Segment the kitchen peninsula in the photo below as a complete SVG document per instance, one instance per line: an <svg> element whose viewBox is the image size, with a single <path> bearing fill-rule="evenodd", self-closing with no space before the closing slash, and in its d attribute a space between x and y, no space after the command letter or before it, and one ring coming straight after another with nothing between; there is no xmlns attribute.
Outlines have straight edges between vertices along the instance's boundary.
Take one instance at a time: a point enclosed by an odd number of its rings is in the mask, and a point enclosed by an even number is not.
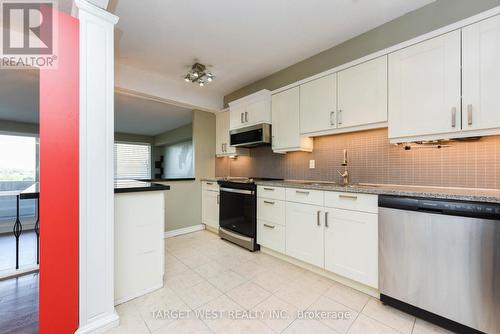
<svg viewBox="0 0 500 334"><path fill-rule="evenodd" d="M115 181L115 228L114 232L115 244L115 265L115 284L114 289L115 305L122 303L163 287L164 263L164 235L165 217L164 198L166 190L170 190L170 186L148 182L128 180Z"/></svg>

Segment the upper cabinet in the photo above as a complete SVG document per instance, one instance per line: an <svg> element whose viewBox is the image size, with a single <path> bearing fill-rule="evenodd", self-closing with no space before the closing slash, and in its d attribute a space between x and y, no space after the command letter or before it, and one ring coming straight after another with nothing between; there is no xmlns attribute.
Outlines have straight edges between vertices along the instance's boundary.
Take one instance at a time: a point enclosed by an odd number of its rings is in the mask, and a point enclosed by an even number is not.
<svg viewBox="0 0 500 334"><path fill-rule="evenodd" d="M425 135L448 134L461 130L460 99L460 60L461 56L460 41L460 30L449 33L398 51L389 55L389 136L392 141L410 141L417 137Z"/></svg>
<svg viewBox="0 0 500 334"><path fill-rule="evenodd" d="M229 156L244 155L248 155L249 153L248 149L241 148L237 148L229 145L230 141L229 131L230 113L228 112L220 112L216 114L216 156Z"/></svg>
<svg viewBox="0 0 500 334"><path fill-rule="evenodd" d="M268 90L262 90L255 93L235 101L229 103L230 111L230 125L229 130L237 129L257 124L266 123L271 124L271 92Z"/></svg>
<svg viewBox="0 0 500 334"><path fill-rule="evenodd" d="M458 138L500 134L500 61L500 16L496 16L396 52L389 56L389 136L392 143L398 142Z"/></svg>
<svg viewBox="0 0 500 334"><path fill-rule="evenodd" d="M387 126L387 56L378 58L324 77L300 85L300 133L304 135L323 135L381 127Z"/></svg>
<svg viewBox="0 0 500 334"><path fill-rule="evenodd" d="M462 87L463 91L462 104L462 131L484 130L489 131L500 128L500 16L494 17L466 27L462 31Z"/></svg>
<svg viewBox="0 0 500 334"><path fill-rule="evenodd" d="M327 131L337 128L336 109L337 111L337 74L333 74L314 80L304 84L300 85L300 134L311 134L316 132Z"/></svg>
<svg viewBox="0 0 500 334"><path fill-rule="evenodd" d="M337 81L338 100L337 117L337 124L338 128L347 128L371 124L382 123L386 124L388 115L387 106L387 55L338 72Z"/></svg>
<svg viewBox="0 0 500 334"><path fill-rule="evenodd" d="M295 87L272 96L272 148L274 152L283 153L293 151L307 151L311 152L313 148L313 142L312 138L304 137L300 136L299 107L299 102L300 98L299 91L299 87Z"/></svg>

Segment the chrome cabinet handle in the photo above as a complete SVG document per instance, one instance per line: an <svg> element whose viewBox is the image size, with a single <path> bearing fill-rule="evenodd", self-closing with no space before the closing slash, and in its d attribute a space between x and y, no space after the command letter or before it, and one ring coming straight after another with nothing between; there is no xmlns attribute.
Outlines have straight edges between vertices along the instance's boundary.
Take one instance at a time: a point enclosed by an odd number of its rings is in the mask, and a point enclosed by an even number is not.
<svg viewBox="0 0 500 334"><path fill-rule="evenodd" d="M451 110L452 117L451 124L452 128L455 128L456 126L456 122L457 108L455 107L454 106Z"/></svg>
<svg viewBox="0 0 500 334"><path fill-rule="evenodd" d="M472 104L468 104L467 109L468 124L470 127L473 123L473 108Z"/></svg>
<svg viewBox="0 0 500 334"><path fill-rule="evenodd" d="M248 122L248 112L245 112L245 122Z"/></svg>
<svg viewBox="0 0 500 334"><path fill-rule="evenodd" d="M268 228L273 229L275 228L275 226L266 224L263 224L263 226Z"/></svg>
<svg viewBox="0 0 500 334"><path fill-rule="evenodd" d="M325 212L325 227L327 228L329 227L328 222L328 216L329 212Z"/></svg>
<svg viewBox="0 0 500 334"><path fill-rule="evenodd" d="M276 202L266 201L262 201L266 204L274 205L275 203Z"/></svg>
<svg viewBox="0 0 500 334"><path fill-rule="evenodd" d="M339 198L350 199L356 200L358 197L359 196L351 195L347 195L341 194L340 193Z"/></svg>
<svg viewBox="0 0 500 334"><path fill-rule="evenodd" d="M243 116L244 118L244 113L240 113L240 117L241 123L244 123L244 119Z"/></svg>
<svg viewBox="0 0 500 334"><path fill-rule="evenodd" d="M338 110L337 116L338 120L337 121L338 125L342 125L342 112L344 112L340 109L341 110Z"/></svg>
<svg viewBox="0 0 500 334"><path fill-rule="evenodd" d="M321 226L320 219L320 217L321 211L317 211L317 226Z"/></svg>
<svg viewBox="0 0 500 334"><path fill-rule="evenodd" d="M296 193L299 194L303 194L307 195L311 192L307 191L302 191L296 190Z"/></svg>
<svg viewBox="0 0 500 334"><path fill-rule="evenodd" d="M272 188L263 188L263 190L269 191L273 191L276 189Z"/></svg>
<svg viewBox="0 0 500 334"><path fill-rule="evenodd" d="M218 193L217 198L217 203L219 206L220 202L220 196Z"/></svg>
<svg viewBox="0 0 500 334"><path fill-rule="evenodd" d="M335 125L335 111L331 111L330 114L330 124L331 126Z"/></svg>
<svg viewBox="0 0 500 334"><path fill-rule="evenodd" d="M214 183L210 182L205 183L208 185L214 185L212 184Z"/></svg>

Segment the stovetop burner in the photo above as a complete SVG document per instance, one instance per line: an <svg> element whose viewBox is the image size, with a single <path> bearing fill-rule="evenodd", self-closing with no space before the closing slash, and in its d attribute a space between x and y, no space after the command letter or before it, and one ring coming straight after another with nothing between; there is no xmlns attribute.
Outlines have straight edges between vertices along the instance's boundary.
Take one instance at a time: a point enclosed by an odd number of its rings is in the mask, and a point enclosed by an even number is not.
<svg viewBox="0 0 500 334"><path fill-rule="evenodd" d="M279 181L284 179L276 178L271 178L251 177L226 177L221 180L222 181L240 183L253 183L256 181Z"/></svg>

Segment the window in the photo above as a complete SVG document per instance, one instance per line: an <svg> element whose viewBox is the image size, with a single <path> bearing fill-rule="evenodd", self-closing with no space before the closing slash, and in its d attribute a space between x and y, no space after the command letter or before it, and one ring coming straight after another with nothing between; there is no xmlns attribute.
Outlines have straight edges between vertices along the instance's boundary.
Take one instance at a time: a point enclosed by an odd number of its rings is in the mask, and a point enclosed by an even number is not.
<svg viewBox="0 0 500 334"><path fill-rule="evenodd" d="M193 144L192 140L182 142L166 146L164 149L164 155L165 159L164 164L164 178L169 178L173 179L178 178L192 178L194 175L194 169L193 148Z"/></svg>
<svg viewBox="0 0 500 334"><path fill-rule="evenodd" d="M20 136L0 135L0 192L19 191L24 190L33 184L38 178L38 138L26 136ZM12 223L16 216L16 196L0 196L0 228L0 234L7 231L12 231ZM36 205L35 200L22 200L20 203L20 217L25 218L35 217ZM7 225L3 224L7 221Z"/></svg>
<svg viewBox="0 0 500 334"><path fill-rule="evenodd" d="M146 143L128 143L116 142L115 145L114 155L115 163L115 179L151 179L151 145Z"/></svg>

